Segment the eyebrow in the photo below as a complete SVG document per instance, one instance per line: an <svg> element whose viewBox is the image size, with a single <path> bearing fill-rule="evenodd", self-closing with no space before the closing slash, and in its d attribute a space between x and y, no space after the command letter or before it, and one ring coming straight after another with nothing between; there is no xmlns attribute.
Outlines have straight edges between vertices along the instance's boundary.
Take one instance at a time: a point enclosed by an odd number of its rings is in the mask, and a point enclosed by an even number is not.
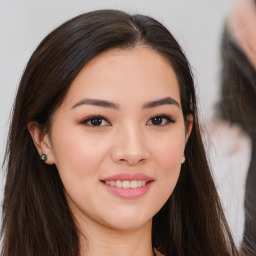
<svg viewBox="0 0 256 256"><path fill-rule="evenodd" d="M180 108L180 104L174 99L170 97L165 97L167 98L163 98L155 101L145 103L143 106L144 109L153 108L158 106L170 104L170 105L174 105Z"/></svg>
<svg viewBox="0 0 256 256"><path fill-rule="evenodd" d="M83 99L78 102L74 105L72 106L72 110L73 109L79 106L84 105L93 105L103 107L111 108L115 109L119 109L120 108L119 105L105 100L93 99L85 99L87 98Z"/></svg>
<svg viewBox="0 0 256 256"><path fill-rule="evenodd" d="M74 105L73 104L72 109L82 105L92 105L97 106L110 108L115 109L120 109L120 108L119 104L114 103L104 100L94 99L90 99L86 98L81 100ZM143 105L143 109L147 109L157 107L163 105L168 105L166 104L174 105L180 108L180 104L174 99L170 97L166 97L155 101L148 102Z"/></svg>

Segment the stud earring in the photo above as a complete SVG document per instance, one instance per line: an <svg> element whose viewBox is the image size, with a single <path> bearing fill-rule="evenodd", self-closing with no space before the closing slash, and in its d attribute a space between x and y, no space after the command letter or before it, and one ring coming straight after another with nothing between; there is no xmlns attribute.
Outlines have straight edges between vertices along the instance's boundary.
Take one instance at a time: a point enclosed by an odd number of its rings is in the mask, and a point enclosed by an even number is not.
<svg viewBox="0 0 256 256"><path fill-rule="evenodd" d="M182 159L181 163L183 164L185 161L186 159L184 154L182 157Z"/></svg>
<svg viewBox="0 0 256 256"><path fill-rule="evenodd" d="M42 154L40 158L41 158L41 160L45 162L47 159L47 155L46 154Z"/></svg>

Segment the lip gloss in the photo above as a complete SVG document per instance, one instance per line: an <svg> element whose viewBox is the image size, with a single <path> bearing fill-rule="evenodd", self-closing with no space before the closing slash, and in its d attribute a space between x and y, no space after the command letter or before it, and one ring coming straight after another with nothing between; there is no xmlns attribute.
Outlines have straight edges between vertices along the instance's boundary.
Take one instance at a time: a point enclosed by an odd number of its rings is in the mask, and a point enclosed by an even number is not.
<svg viewBox="0 0 256 256"><path fill-rule="evenodd" d="M152 183L153 182L150 182L145 185L141 187L137 188L120 188L102 183L106 188L109 191L121 197L129 199L136 198L140 197L141 196L147 192L150 187Z"/></svg>

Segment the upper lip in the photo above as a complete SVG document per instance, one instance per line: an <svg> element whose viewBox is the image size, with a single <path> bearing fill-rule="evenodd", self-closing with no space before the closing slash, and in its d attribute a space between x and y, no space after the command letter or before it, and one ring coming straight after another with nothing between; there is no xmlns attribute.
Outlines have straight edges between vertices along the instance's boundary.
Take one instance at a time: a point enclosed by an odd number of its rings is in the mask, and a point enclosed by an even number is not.
<svg viewBox="0 0 256 256"><path fill-rule="evenodd" d="M127 173L120 173L122 174L118 174L110 176L106 178L102 179L102 181L118 181L116 180L124 181L141 180L149 181L153 181L154 179L151 177L143 173L137 173L133 174Z"/></svg>

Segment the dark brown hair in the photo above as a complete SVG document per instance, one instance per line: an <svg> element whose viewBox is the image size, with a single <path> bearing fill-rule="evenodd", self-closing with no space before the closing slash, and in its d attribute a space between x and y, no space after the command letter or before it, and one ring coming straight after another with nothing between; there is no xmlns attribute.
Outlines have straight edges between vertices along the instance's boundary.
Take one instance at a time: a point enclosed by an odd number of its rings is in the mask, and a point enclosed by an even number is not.
<svg viewBox="0 0 256 256"><path fill-rule="evenodd" d="M256 136L256 120L255 116L256 102L256 71L237 43L232 38L227 28L225 27L222 38L222 62L223 62L221 74L221 97L218 106L218 112L221 119L227 120L232 123L238 123L251 136Z"/></svg>
<svg viewBox="0 0 256 256"><path fill-rule="evenodd" d="M162 24L150 17L139 15L132 16L120 11L112 10L102 10L84 14L68 21L49 34L41 43L31 57L23 74L17 94L9 136L6 155L7 167L7 175L3 208L3 216L2 233L3 243L2 256L43 255L79 256L78 228L68 206L63 190L63 186L56 167L43 164L36 150L27 128L27 123L33 120L38 122L42 129L49 129L51 124L51 117L63 100L72 82L79 72L88 61L102 52L112 48L130 48L139 45L145 45L166 57L170 62L177 76L179 86L184 119L191 113L194 117L194 125L185 149L186 161L182 166L181 174L174 192L159 212L153 217L152 244L167 256L171 255L212 256L236 255L236 250L226 223L209 168L207 162L198 124L195 92L193 80L188 62L179 45L171 34Z"/></svg>

